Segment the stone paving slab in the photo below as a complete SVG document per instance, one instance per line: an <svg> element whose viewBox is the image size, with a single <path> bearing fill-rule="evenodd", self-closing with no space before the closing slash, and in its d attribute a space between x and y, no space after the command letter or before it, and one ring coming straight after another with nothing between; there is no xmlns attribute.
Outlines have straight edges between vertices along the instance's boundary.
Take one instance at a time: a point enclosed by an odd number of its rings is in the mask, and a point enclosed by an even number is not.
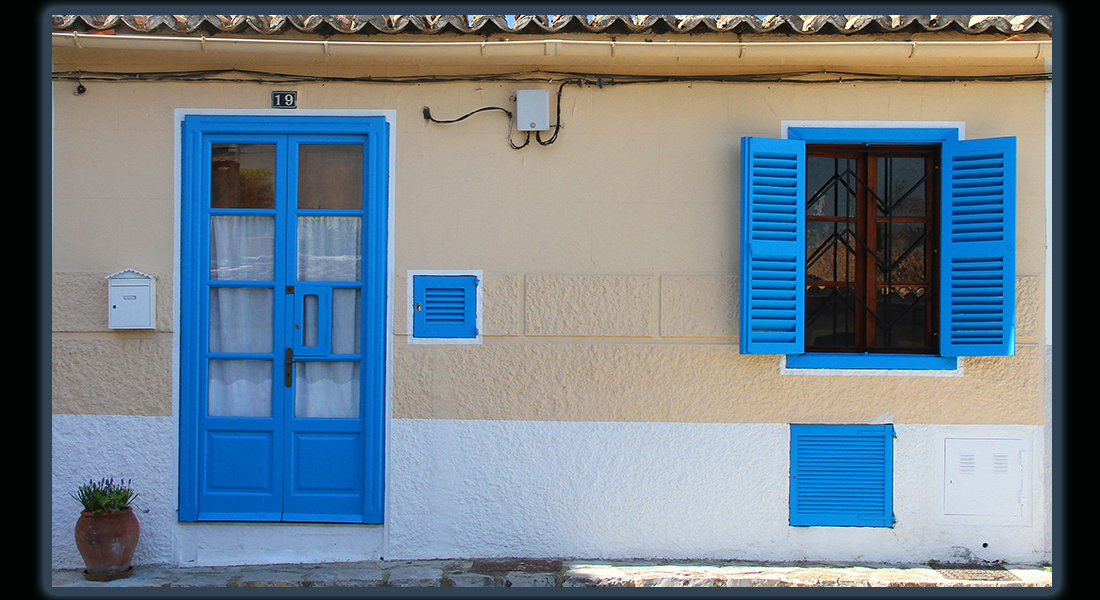
<svg viewBox="0 0 1100 600"><path fill-rule="evenodd" d="M51 587L127 588L134 587L212 587L259 588L341 587L752 587L1052 587L1052 572L1042 567L1011 565L979 566L954 565L949 569L920 565L751 564L738 561L712 562L669 561L593 561L545 559L488 559L474 560L367 561L347 563L180 568L159 565L137 566L131 576L107 582L84 580L81 570L54 570Z"/></svg>

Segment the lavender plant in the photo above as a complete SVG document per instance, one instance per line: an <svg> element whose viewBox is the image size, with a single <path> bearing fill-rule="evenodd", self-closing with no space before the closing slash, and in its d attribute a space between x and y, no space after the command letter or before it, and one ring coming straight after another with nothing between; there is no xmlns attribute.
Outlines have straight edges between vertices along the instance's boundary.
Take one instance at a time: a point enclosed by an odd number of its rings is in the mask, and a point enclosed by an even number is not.
<svg viewBox="0 0 1100 600"><path fill-rule="evenodd" d="M113 479L104 478L97 482L92 481L79 487L76 494L69 494L81 503L84 511L95 513L114 513L125 509L131 505L136 496L131 486L132 480L121 480L116 484Z"/></svg>

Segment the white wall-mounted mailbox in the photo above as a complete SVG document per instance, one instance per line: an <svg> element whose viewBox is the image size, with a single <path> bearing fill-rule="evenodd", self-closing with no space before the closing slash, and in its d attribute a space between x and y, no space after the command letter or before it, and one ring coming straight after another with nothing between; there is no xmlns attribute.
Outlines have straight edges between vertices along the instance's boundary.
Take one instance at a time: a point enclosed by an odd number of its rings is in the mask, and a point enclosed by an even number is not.
<svg viewBox="0 0 1100 600"><path fill-rule="evenodd" d="M155 307L155 277L132 269L125 269L106 277L109 286L108 295L108 325L110 329L154 329L156 320Z"/></svg>

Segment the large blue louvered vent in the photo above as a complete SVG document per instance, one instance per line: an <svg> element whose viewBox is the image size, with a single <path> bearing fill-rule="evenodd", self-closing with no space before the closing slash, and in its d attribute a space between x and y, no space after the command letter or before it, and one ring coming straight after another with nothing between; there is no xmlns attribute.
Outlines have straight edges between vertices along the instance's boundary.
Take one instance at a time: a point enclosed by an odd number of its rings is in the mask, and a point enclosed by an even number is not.
<svg viewBox="0 0 1100 600"><path fill-rule="evenodd" d="M892 503L892 454L893 426L887 424L849 425L791 424L790 504L790 525L795 526L858 526L891 527L894 522Z"/></svg>

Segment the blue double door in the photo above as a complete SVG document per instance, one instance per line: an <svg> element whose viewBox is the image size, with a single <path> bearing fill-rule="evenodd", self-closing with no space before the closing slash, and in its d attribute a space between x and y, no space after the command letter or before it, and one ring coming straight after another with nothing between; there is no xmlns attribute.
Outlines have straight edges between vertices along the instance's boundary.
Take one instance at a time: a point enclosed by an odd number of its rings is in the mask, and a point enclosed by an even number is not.
<svg viewBox="0 0 1100 600"><path fill-rule="evenodd" d="M387 123L380 117L201 116L186 117L183 127L181 329L181 521L272 521L378 523L382 518L388 159Z"/></svg>

